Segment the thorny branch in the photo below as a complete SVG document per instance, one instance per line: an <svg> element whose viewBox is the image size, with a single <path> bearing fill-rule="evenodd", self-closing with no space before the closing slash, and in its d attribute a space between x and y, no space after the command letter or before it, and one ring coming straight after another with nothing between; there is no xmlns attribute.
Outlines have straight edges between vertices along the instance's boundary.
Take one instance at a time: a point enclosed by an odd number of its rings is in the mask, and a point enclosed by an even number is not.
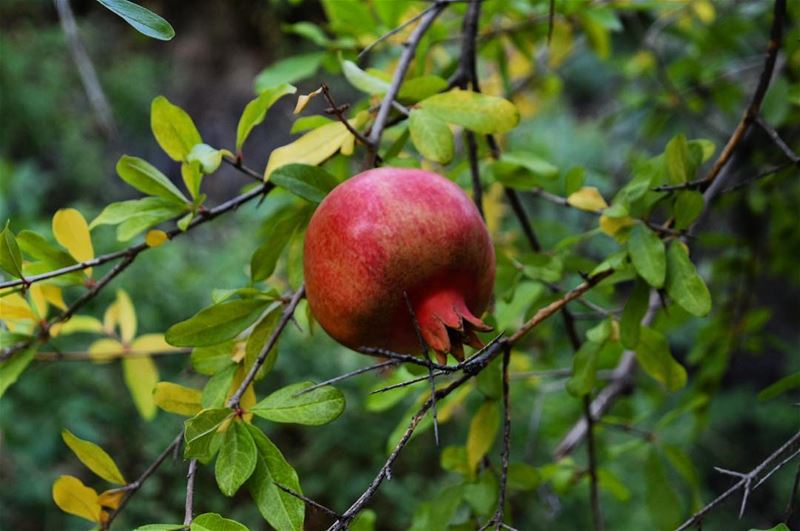
<svg viewBox="0 0 800 531"><path fill-rule="evenodd" d="M187 485L185 503L185 513L183 522L186 526L192 523L193 515L194 484L197 466L197 459L192 459L189 463L189 467L187 475Z"/></svg>

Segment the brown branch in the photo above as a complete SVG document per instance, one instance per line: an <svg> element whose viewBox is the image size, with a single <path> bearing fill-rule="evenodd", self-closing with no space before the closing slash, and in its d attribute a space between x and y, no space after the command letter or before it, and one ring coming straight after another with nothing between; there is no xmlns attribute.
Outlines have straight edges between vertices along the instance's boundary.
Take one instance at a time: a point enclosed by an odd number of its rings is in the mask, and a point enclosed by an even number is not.
<svg viewBox="0 0 800 531"><path fill-rule="evenodd" d="M197 459L192 459L189 463L189 467L187 475L187 484L185 504L185 514L183 523L186 525L192 524L193 516L194 482L197 468Z"/></svg>
<svg viewBox="0 0 800 531"><path fill-rule="evenodd" d="M749 494L759 486L776 471L800 454L800 432L798 432L756 467L746 474L734 473L740 479L737 483L704 507L695 513L675 531L682 531L700 523L709 512L740 490L744 491L740 512L740 517L745 507Z"/></svg>
<svg viewBox="0 0 800 531"><path fill-rule="evenodd" d="M291 319L297 306L305 294L305 287L301 286L295 293L289 303L284 310L282 315L278 323L253 364L237 390L228 401L227 406L232 409L239 408L241 398L247 388L253 381L258 371L263 364L268 354Z"/></svg>
<svg viewBox="0 0 800 531"><path fill-rule="evenodd" d="M126 493L117 509L109 513L108 519L103 523L103 530L109 530L114 520L127 504L132 496L138 491L147 479L155 473L155 472L173 451L180 446L183 440L183 429L178 435L147 468L134 482L129 484L124 487Z"/></svg>
<svg viewBox="0 0 800 531"><path fill-rule="evenodd" d="M344 113L349 108L348 104L338 106L335 102L326 83L322 83L321 87L323 95L330 106L326 111L327 113L335 115L338 119L355 138L362 144L369 148L371 145L370 141L366 138L357 130L353 127L347 119Z"/></svg>

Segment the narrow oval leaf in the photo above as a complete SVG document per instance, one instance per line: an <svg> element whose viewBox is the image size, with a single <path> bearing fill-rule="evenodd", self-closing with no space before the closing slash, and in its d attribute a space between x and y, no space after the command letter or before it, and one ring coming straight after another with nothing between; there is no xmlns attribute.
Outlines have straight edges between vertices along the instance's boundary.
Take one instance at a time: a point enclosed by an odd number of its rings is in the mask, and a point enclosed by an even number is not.
<svg viewBox="0 0 800 531"><path fill-rule="evenodd" d="M661 333L649 327L641 326L639 342L635 349L636 357L643 370L652 377L665 385L669 391L676 391L685 386L687 379L686 369L674 359L671 353L667 338Z"/></svg>
<svg viewBox="0 0 800 531"><path fill-rule="evenodd" d="M680 184L692 180L695 174L697 165L692 159L687 141L683 134L678 134L670 140L665 149L665 155L668 179L671 184Z"/></svg>
<svg viewBox="0 0 800 531"><path fill-rule="evenodd" d="M573 357L573 364L572 375L567 382L566 387L567 391L573 396L580 397L590 393L594 387L596 378L598 354L603 344L592 341L585 341Z"/></svg>
<svg viewBox="0 0 800 531"><path fill-rule="evenodd" d="M294 163L317 165L334 155L352 135L342 123L337 121L312 130L291 143L276 149L271 154L265 172L265 180L269 178L273 171L287 164Z"/></svg>
<svg viewBox="0 0 800 531"><path fill-rule="evenodd" d="M250 432L257 447L258 457L255 470L248 483L248 489L260 512L270 525L279 530L302 531L305 513L305 507L303 501L280 489L275 485L278 483L298 493L303 494L296 472L286 460L278 448L255 426L248 424L247 428Z"/></svg>
<svg viewBox="0 0 800 531"><path fill-rule="evenodd" d="M215 472L216 480L221 492L227 496L233 496L238 490L250 477L255 469L257 456L256 446L252 436L242 420L235 420L224 433L215 466Z"/></svg>
<svg viewBox="0 0 800 531"><path fill-rule="evenodd" d="M175 161L185 161L193 146L202 142L201 136L189 114L179 106L172 104L165 96L158 96L151 102L151 127L154 137L165 152Z"/></svg>
<svg viewBox="0 0 800 531"><path fill-rule="evenodd" d="M271 276L283 251L296 231L307 223L310 215L310 210L299 208L289 208L272 217L265 226L262 236L264 243L256 249L251 258L251 276L254 282L260 281Z"/></svg>
<svg viewBox="0 0 800 531"><path fill-rule="evenodd" d="M227 150L216 149L209 145L204 143L199 143L194 145L190 151L186 156L187 163L197 163L204 174L210 174L215 172L221 164L223 155ZM196 193L192 195L198 195Z"/></svg>
<svg viewBox="0 0 800 531"><path fill-rule="evenodd" d="M267 89L277 87L283 84L291 84L307 78L311 76L316 72L323 60L326 54L325 52L310 52L312 53L294 55L270 65L257 75L254 81L255 92L259 94Z"/></svg>
<svg viewBox="0 0 800 531"><path fill-rule="evenodd" d="M434 75L426 75L409 79L404 81L399 90L397 98L404 102L417 102L441 92L448 87L448 82L444 78Z"/></svg>
<svg viewBox="0 0 800 531"><path fill-rule="evenodd" d="M146 420L152 419L156 413L156 405L153 396L153 390L159 379L157 368L153 360L148 356L134 358L129 356L122 359L123 371L126 384L130 391L135 404L142 417Z"/></svg>
<svg viewBox="0 0 800 531"><path fill-rule="evenodd" d="M354 87L363 92L370 95L384 94L389 90L390 84L382 79L371 75L360 68L354 62L344 59L341 63L343 73L348 82Z"/></svg>
<svg viewBox="0 0 800 531"><path fill-rule="evenodd" d="M75 260L66 252L51 243L43 236L35 232L28 230L22 230L16 236L16 241L21 251L33 259L43 261L53 265L52 269L56 269L74 264Z"/></svg>
<svg viewBox="0 0 800 531"><path fill-rule="evenodd" d="M620 322L620 340L623 346L629 349L634 349L638 343L640 334L641 322L646 313L649 302L650 289L646 283L640 279L637 279L632 292L623 310Z"/></svg>
<svg viewBox="0 0 800 531"><path fill-rule="evenodd" d="M120 337L124 343L130 343L135 336L137 327L137 320L135 310L132 301L125 290L118 289L116 293L117 309L117 315L120 332Z"/></svg>
<svg viewBox="0 0 800 531"><path fill-rule="evenodd" d="M203 408L214 408L223 407L231 389L234 376L237 372L239 365L232 363L212 376L206 384L202 392L201 399L201 404Z"/></svg>
<svg viewBox="0 0 800 531"><path fill-rule="evenodd" d="M220 445L214 443L222 439L218 431L223 422L231 418L234 413L228 408L216 408L203 410L193 417L184 421L184 457L188 459L197 459L204 463L209 462Z"/></svg>
<svg viewBox="0 0 800 531"><path fill-rule="evenodd" d="M53 234L56 239L70 254L76 261L81 262L87 261L94 258L94 251L88 226L83 216L75 209L70 208L58 210L52 218L52 228ZM85 270L87 275L91 275L91 268Z"/></svg>
<svg viewBox="0 0 800 531"><path fill-rule="evenodd" d="M87 487L76 477L65 475L58 478L54 483L52 489L52 497L57 506L63 511L80 517L93 522L100 522L101 519L102 509L98 501L98 497L97 493L94 489Z"/></svg>
<svg viewBox="0 0 800 531"><path fill-rule="evenodd" d="M270 181L300 197L314 203L320 203L324 198L339 182L334 176L322 168L305 164L287 164L277 169L271 174Z"/></svg>
<svg viewBox="0 0 800 531"><path fill-rule="evenodd" d="M681 230L690 226L702 213L705 206L705 201L702 193L694 190L682 190L677 195L673 209L673 213L675 218L675 228Z"/></svg>
<svg viewBox="0 0 800 531"><path fill-rule="evenodd" d="M628 243L628 250L633 264L639 275L653 287L660 288L664 285L666 270L666 260L664 244L654 232L641 223L637 223L631 231Z"/></svg>
<svg viewBox="0 0 800 531"><path fill-rule="evenodd" d="M257 359L272 334L280 319L282 312L279 305L276 305L275 309L266 314L254 328L247 340L245 347L244 370L249 371ZM271 371L277 359L279 340L276 340L273 346L267 354L261 366L257 372L255 379L258 380L262 378Z"/></svg>
<svg viewBox="0 0 800 531"><path fill-rule="evenodd" d="M758 393L758 401L764 401L769 400L788 391L796 388L800 388L800 371L791 375L787 376L768 386Z"/></svg>
<svg viewBox="0 0 800 531"><path fill-rule="evenodd" d="M190 417L195 415L201 411L201 391L170 382L157 382L153 394L155 404L165 411Z"/></svg>
<svg viewBox="0 0 800 531"><path fill-rule="evenodd" d="M22 260L21 253L14 234L10 229L8 222L4 229L0 233L0 268L15 277L22 278Z"/></svg>
<svg viewBox="0 0 800 531"><path fill-rule="evenodd" d="M30 364L34 358L35 348L29 348L23 351L15 353L13 356L0 364L0 399L9 387L16 382L21 374Z"/></svg>
<svg viewBox="0 0 800 531"><path fill-rule="evenodd" d="M96 0L101 4L119 16L140 33L152 38L165 41L171 40L175 34L173 27L163 18L149 10L139 5L127 0Z"/></svg>
<svg viewBox="0 0 800 531"><path fill-rule="evenodd" d="M166 332L165 338L168 343L174 346L181 347L209 346L232 339L254 322L269 303L269 301L249 299L243 299L224 302L204 309L189 319L174 325Z"/></svg>
<svg viewBox="0 0 800 531"><path fill-rule="evenodd" d="M193 349L191 356L191 362L194 370L200 374L211 376L233 363L232 358L236 344L232 341L229 341L211 346Z"/></svg>
<svg viewBox="0 0 800 531"><path fill-rule="evenodd" d="M583 187L571 194L567 198L567 203L572 206L581 210L592 212L597 212L609 206L596 187Z"/></svg>
<svg viewBox="0 0 800 531"><path fill-rule="evenodd" d="M180 524L145 524L147 525L139 526L132 531L182 531L186 529L186 525Z"/></svg>
<svg viewBox="0 0 800 531"><path fill-rule="evenodd" d="M118 232L118 239L125 242L145 229L174 218L187 211L191 206L186 203L176 202L174 198L166 199L159 197L148 197L136 200L131 200L109 204L104 209L91 223L90 230L102 224L120 225Z"/></svg>
<svg viewBox="0 0 800 531"><path fill-rule="evenodd" d="M320 425L333 421L345 410L345 400L343 394L337 389L331 386L325 386L306 393L300 394L304 389L312 386L313 382L303 382L287 386L273 393L249 410L256 415L275 422L294 423L313 426Z"/></svg>
<svg viewBox="0 0 800 531"><path fill-rule="evenodd" d="M254 127L262 123L265 118L267 112L276 101L285 95L296 93L296 88L288 83L284 83L272 88L267 88L256 98L247 104L239 120L237 128L236 147L236 152L240 151L244 143Z"/></svg>
<svg viewBox="0 0 800 531"><path fill-rule="evenodd" d="M99 446L92 442L81 439L71 433L68 429L64 429L61 434L64 441L67 445L84 465L101 478L118 485L126 485L127 483L113 459Z"/></svg>
<svg viewBox="0 0 800 531"><path fill-rule="evenodd" d="M711 295L704 281L699 275L690 259L685 245L678 241L674 241L670 244L667 254L667 270L666 291L672 299L686 311L696 316L705 316L711 311Z"/></svg>
<svg viewBox="0 0 800 531"><path fill-rule="evenodd" d="M678 494L671 485L664 466L654 447L649 450L644 469L645 483L645 501L648 513L656 529L674 529L679 525L681 514L676 508L681 507L681 501Z"/></svg>
<svg viewBox="0 0 800 531"><path fill-rule="evenodd" d="M233 520L225 518L216 513L206 513L198 516L193 519L190 527L190 531L249 531L247 527Z"/></svg>
<svg viewBox="0 0 800 531"><path fill-rule="evenodd" d="M514 128L519 123L519 113L515 105L509 101L501 98L459 89L455 89L448 92L434 95L421 101L418 105L433 115L446 122L462 126L477 133L486 134L493 134L506 132Z"/></svg>
<svg viewBox="0 0 800 531"><path fill-rule="evenodd" d="M141 158L123 155L116 165L117 172L121 179L143 193L182 203L189 203L188 199L181 192L167 177L156 168Z"/></svg>
<svg viewBox="0 0 800 531"><path fill-rule="evenodd" d="M480 461L493 446L498 430L500 423L500 413L497 401L485 401L470 422L466 445L469 470L474 474Z"/></svg>
<svg viewBox="0 0 800 531"><path fill-rule="evenodd" d="M411 138L415 147L426 159L443 164L446 164L452 160L454 153L454 144L453 135L447 123L423 109L413 109L409 117L409 129Z"/></svg>

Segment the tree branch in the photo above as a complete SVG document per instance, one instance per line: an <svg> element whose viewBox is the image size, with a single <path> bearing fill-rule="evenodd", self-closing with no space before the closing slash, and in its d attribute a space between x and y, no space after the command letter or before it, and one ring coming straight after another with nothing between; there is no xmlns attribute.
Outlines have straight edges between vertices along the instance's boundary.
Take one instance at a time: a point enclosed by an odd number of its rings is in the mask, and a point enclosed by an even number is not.
<svg viewBox="0 0 800 531"><path fill-rule="evenodd" d="M189 463L189 467L187 475L187 484L185 504L185 514L183 523L186 525L192 524L193 516L194 482L197 468L197 459L192 459Z"/></svg>

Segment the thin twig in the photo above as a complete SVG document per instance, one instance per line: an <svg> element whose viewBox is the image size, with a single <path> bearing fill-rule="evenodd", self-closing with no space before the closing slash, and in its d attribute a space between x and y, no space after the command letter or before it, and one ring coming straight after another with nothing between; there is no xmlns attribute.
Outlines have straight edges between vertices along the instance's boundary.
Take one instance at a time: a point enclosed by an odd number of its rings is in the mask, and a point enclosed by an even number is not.
<svg viewBox="0 0 800 531"><path fill-rule="evenodd" d="M547 43L548 47L551 45L553 33L555 12L555 0L550 0L549 5L548 18L548 22Z"/></svg>
<svg viewBox="0 0 800 531"><path fill-rule="evenodd" d="M322 83L321 87L323 95L331 107L325 110L326 112L335 115L338 119L355 138L362 144L368 147L371 146L370 141L366 138L350 124L345 115L345 111L349 108L348 104L338 106L330 93L330 89L326 83Z"/></svg>
<svg viewBox="0 0 800 531"><path fill-rule="evenodd" d="M503 422L503 446L501 456L501 472L497 507L493 516L486 525L480 529L488 529L491 525L495 525L496 529L503 527L504 513L505 504L507 493L508 472L510 451L511 431L511 423L509 381L510 346L506 345L503 352L502 365L502 389L503 411L504 415Z"/></svg>
<svg viewBox="0 0 800 531"><path fill-rule="evenodd" d="M404 44L404 48L393 76L390 86L381 103L375 121L372 126L369 138L368 153L365 159L365 168L373 167L377 159L377 153L392 103L396 97L421 39L433 22L447 6L448 2L437 1L422 17L419 24L414 30L409 38Z"/></svg>
<svg viewBox="0 0 800 531"><path fill-rule="evenodd" d="M263 364L268 354L291 319L297 306L305 294L305 287L301 286L295 293L286 307L278 323L245 377L236 391L227 402L227 407L234 409L238 409L240 405L240 401L242 396L255 377L258 371Z"/></svg>
<svg viewBox="0 0 800 531"><path fill-rule="evenodd" d="M755 119L756 123L764 130L773 142L777 145L790 161L796 164L800 162L800 158L785 142L774 128L769 124L759 115Z"/></svg>
<svg viewBox="0 0 800 531"><path fill-rule="evenodd" d="M183 523L186 525L192 524L193 516L194 482L197 468L197 459L192 459L189 463L189 467L187 475L187 484L185 504L185 514Z"/></svg>
<svg viewBox="0 0 800 531"><path fill-rule="evenodd" d="M440 371L434 371L430 373L413 379L383 387L372 391L371 390L370 394L377 394L400 388L406 387L420 382L427 381L432 377L434 378L446 374L450 374Z"/></svg>
<svg viewBox="0 0 800 531"><path fill-rule="evenodd" d="M308 497L285 486L277 482L274 483L276 487L290 495L299 499L308 505L317 509L331 517L337 520L343 518L338 513Z"/></svg>
<svg viewBox="0 0 800 531"><path fill-rule="evenodd" d="M798 489L800 486L800 464L799 462L797 469L794 479L793 484L787 504L783 519L783 523L788 523L790 518L794 511L795 504L797 500L798 494Z"/></svg>
<svg viewBox="0 0 800 531"><path fill-rule="evenodd" d="M799 454L797 449L800 445L800 432L799 431L756 467L746 474L736 474L741 480L711 502L696 512L675 531L681 531L692 527L700 522L712 510L741 489L744 489L743 500L740 513L744 510L748 496L754 490L767 478ZM763 473L768 469L770 470L765 474Z"/></svg>
<svg viewBox="0 0 800 531"><path fill-rule="evenodd" d="M396 360L388 360L388 361L365 367L360 368L313 385L298 392L293 396L300 396L322 387L336 383L364 373L382 369L393 366L398 365L400 362Z"/></svg>
<svg viewBox="0 0 800 531"><path fill-rule="evenodd" d="M423 17L431 11L436 8L436 2L423 11L415 15L395 28L382 35L368 45L358 54L357 59L359 62L377 45L394 35L400 32Z"/></svg>
<svg viewBox="0 0 800 531"><path fill-rule="evenodd" d="M594 528L595 530L602 531L604 526L599 496L599 491L597 469L597 461L595 443L594 423L591 411L591 399L589 393L583 397L583 405L584 415L587 425L587 438L588 468L590 483L590 497Z"/></svg>
<svg viewBox="0 0 800 531"><path fill-rule="evenodd" d="M403 291L404 298L418 341L423 352L423 356L428 362L432 361L429 354L429 347L423 336L412 304L407 292ZM439 448L439 431L437 411L435 396L436 386L435 379L433 373L433 369L429 364L428 369L428 377L430 382L432 403L431 409L434 432L435 445Z"/></svg>
<svg viewBox="0 0 800 531"><path fill-rule="evenodd" d="M114 520L127 504L130 499L141 487L147 479L155 473L155 472L173 451L180 446L183 440L183 430L177 436L147 468L134 482L125 486L126 493L119 505L114 511L110 512L108 518L103 525L103 529L109 530Z"/></svg>

